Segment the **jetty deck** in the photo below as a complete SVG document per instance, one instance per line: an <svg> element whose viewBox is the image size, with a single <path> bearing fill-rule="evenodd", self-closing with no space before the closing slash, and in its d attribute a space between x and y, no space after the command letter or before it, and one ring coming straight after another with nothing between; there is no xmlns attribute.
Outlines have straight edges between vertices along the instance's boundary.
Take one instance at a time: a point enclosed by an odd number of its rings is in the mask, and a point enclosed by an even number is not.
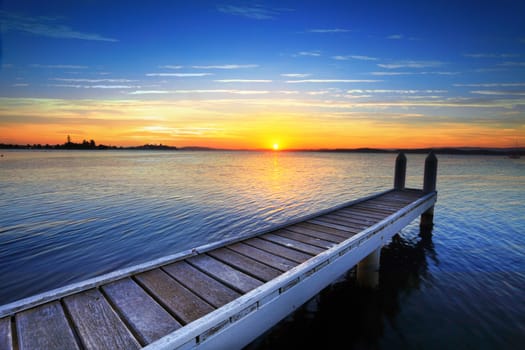
<svg viewBox="0 0 525 350"><path fill-rule="evenodd" d="M391 237L416 218L432 209L437 197L437 192L403 188L394 189L344 204L286 224L264 233L211 244L44 293L0 307L0 349L171 349L205 348L214 349L230 349L241 348L300 306L353 266L388 242Z"/></svg>

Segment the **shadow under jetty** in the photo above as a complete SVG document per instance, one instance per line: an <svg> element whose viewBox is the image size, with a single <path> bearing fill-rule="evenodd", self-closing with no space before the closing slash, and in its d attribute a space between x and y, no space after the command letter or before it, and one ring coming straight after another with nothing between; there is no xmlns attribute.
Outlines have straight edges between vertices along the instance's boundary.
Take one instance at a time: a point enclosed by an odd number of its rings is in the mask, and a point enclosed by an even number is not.
<svg viewBox="0 0 525 350"><path fill-rule="evenodd" d="M428 259L439 265L432 241L431 228L422 226L419 233L403 236L396 235L389 244L382 248L380 260L379 283L377 288L361 287L357 277L357 267L352 268L348 272L285 319L246 347L244 350L256 350L308 348L379 349L387 325L396 331L396 319L403 307L402 302L413 292L419 289L425 279L430 278L428 268Z"/></svg>

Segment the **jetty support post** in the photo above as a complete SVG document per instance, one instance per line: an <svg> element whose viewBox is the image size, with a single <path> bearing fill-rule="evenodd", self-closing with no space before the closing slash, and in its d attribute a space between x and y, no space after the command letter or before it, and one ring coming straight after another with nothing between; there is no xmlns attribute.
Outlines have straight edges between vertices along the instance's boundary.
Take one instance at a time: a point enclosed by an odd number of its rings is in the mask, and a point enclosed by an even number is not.
<svg viewBox="0 0 525 350"><path fill-rule="evenodd" d="M407 159L404 153L405 152L400 152L397 157L396 160L395 164L394 185L394 189L399 190L401 190L405 188L406 173L406 169Z"/></svg>
<svg viewBox="0 0 525 350"><path fill-rule="evenodd" d="M425 194L433 192L436 190L437 172L437 166L438 162L436 156L432 150L428 155L425 160L423 191ZM423 231L431 231L433 225L434 205L421 215L420 226Z"/></svg>
<svg viewBox="0 0 525 350"><path fill-rule="evenodd" d="M381 247L379 247L372 252L366 257L358 263L357 268L357 281L359 286L362 287L375 289L379 284L379 277L380 257Z"/></svg>

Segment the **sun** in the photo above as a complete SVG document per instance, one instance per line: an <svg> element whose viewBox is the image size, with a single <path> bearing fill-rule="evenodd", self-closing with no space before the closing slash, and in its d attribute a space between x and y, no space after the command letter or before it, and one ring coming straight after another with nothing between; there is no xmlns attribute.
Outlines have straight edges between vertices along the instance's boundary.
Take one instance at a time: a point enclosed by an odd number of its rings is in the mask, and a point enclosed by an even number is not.
<svg viewBox="0 0 525 350"><path fill-rule="evenodd" d="M279 149L279 144L278 143L274 143L272 148L273 148L274 151L278 151Z"/></svg>

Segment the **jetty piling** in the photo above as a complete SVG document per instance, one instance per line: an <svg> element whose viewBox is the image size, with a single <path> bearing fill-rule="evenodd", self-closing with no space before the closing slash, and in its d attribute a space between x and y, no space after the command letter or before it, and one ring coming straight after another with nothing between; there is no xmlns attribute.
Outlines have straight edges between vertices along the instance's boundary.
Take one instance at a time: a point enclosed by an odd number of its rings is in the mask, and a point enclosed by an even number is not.
<svg viewBox="0 0 525 350"><path fill-rule="evenodd" d="M424 177L423 189L423 193L431 193L436 191L437 173L437 169L438 161L433 151L431 151L428 155L425 160ZM433 227L434 205L421 215L420 224L423 232L431 232L431 228Z"/></svg>
<svg viewBox="0 0 525 350"><path fill-rule="evenodd" d="M381 247L379 247L358 263L356 276L358 284L360 287L375 289L379 284L379 275L380 259Z"/></svg>

